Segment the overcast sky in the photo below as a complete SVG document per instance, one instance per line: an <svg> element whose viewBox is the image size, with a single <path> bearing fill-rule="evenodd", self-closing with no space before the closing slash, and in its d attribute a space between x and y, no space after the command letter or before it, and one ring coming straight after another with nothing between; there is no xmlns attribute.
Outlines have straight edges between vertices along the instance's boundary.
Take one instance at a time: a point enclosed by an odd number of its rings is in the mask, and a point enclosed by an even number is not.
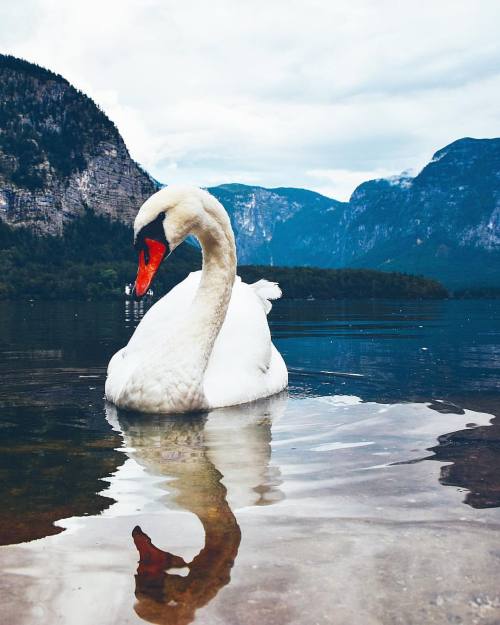
<svg viewBox="0 0 500 625"><path fill-rule="evenodd" d="M20 56L56 71L93 98L117 124L133 157L163 183L188 182L202 186L230 182L310 188L339 199L347 199L357 184L366 179L419 169L437 149L462 136L485 137L500 136L500 1L421 0L417 2L373 0L84 0L18 0L2 3L0 10L0 38L2 51Z"/></svg>

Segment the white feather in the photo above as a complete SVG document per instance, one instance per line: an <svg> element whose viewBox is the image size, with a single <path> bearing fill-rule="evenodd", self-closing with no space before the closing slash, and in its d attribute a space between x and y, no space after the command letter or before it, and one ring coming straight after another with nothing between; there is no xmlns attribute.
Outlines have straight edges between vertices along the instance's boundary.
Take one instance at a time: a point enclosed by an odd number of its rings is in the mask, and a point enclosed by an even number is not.
<svg viewBox="0 0 500 625"><path fill-rule="evenodd" d="M281 392L288 384L288 374L284 361L272 343L266 315L272 307L270 301L281 297L281 291L276 283L261 280L251 285L243 283L239 277L234 278L236 259L234 239L229 220L222 206L205 191L176 189L169 193L164 189L145 203L136 220L136 226L154 219L162 208L169 206L164 226L167 239L173 247L179 242L175 240L176 233L194 233L200 241L204 252L204 271L192 273L152 307L144 317L126 347L115 354L109 363L105 397L119 407L144 412L183 412L243 404Z"/></svg>
<svg viewBox="0 0 500 625"><path fill-rule="evenodd" d="M255 291L258 296L261 300L267 315L272 307L271 300L275 300L281 298L282 292L277 282L272 282L262 279L250 285Z"/></svg>

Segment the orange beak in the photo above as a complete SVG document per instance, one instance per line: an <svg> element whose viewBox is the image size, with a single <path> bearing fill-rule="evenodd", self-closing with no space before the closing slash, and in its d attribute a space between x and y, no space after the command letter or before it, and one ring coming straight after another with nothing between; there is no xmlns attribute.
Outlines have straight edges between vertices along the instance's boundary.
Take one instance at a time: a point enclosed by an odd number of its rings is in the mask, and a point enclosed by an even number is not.
<svg viewBox="0 0 500 625"><path fill-rule="evenodd" d="M145 238L144 241L146 249L142 249L139 253L139 266L134 288L136 297L140 298L146 294L157 271L167 252L167 246L163 243L153 239Z"/></svg>

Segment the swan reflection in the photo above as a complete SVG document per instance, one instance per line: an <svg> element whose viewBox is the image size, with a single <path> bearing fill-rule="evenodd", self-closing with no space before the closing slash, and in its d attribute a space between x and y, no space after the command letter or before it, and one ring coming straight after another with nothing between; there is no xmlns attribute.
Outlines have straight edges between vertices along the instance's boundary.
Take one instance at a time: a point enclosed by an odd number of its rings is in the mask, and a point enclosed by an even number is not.
<svg viewBox="0 0 500 625"><path fill-rule="evenodd" d="M215 410L199 415L148 415L117 411L111 404L106 407L108 421L121 431L128 454L150 474L166 477L162 486L168 493L164 500L167 507L179 507L196 515L203 527L205 538L204 546L195 557L188 561L175 553L158 548L154 543L172 544L175 539L166 526L164 536L150 536L139 525L132 530L132 537L140 558L135 578L136 614L150 623L180 625L192 622L197 609L207 604L230 580L230 574L240 546L241 532L233 510L244 506L272 504L282 498L279 470L269 465L271 454L271 423L283 413L286 402L286 394L275 397L242 406Z"/></svg>

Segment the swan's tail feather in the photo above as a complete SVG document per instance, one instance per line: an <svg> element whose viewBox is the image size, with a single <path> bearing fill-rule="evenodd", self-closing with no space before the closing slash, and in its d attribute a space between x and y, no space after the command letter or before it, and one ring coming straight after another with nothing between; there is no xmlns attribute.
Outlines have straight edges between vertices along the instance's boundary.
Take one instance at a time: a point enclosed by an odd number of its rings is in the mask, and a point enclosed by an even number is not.
<svg viewBox="0 0 500 625"><path fill-rule="evenodd" d="M271 300L275 300L281 298L282 292L277 282L272 282L262 279L250 285L261 300L265 310L266 314L268 314L272 307Z"/></svg>

